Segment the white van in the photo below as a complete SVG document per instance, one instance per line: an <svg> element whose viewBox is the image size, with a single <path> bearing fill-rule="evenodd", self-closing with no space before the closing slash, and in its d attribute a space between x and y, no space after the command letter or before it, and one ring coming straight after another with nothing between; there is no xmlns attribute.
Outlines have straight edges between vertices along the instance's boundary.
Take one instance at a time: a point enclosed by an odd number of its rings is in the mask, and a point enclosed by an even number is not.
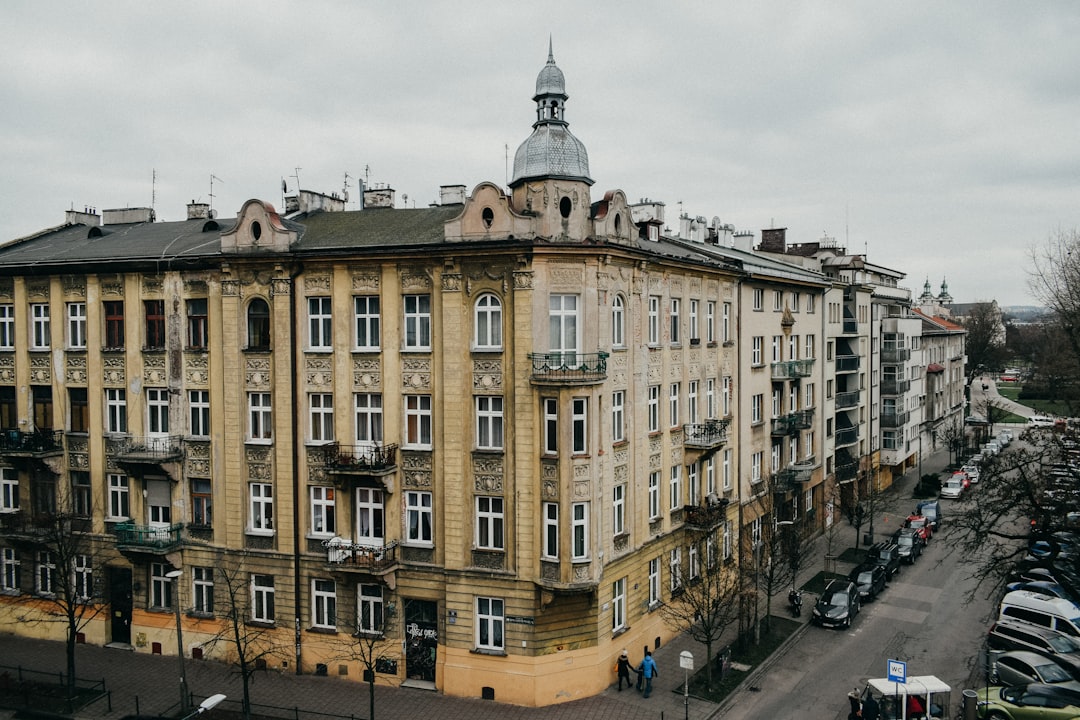
<svg viewBox="0 0 1080 720"><path fill-rule="evenodd" d="M1001 620L1018 621L1049 628L1076 637L1080 637L1080 608L1068 600L1023 590L1008 592L1001 601L999 615Z"/></svg>
<svg viewBox="0 0 1080 720"><path fill-rule="evenodd" d="M1054 427L1055 423L1055 419L1053 417L1044 415L1034 415L1028 418L1028 428L1039 428Z"/></svg>

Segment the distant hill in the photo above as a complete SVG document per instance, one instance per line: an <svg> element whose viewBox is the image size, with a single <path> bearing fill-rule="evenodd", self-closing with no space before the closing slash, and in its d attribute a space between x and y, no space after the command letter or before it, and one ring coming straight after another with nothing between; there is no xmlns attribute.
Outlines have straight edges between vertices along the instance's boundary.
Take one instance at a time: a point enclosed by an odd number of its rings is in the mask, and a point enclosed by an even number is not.
<svg viewBox="0 0 1080 720"><path fill-rule="evenodd" d="M1007 306L1001 307L1002 314L1008 319L1023 322L1034 322L1043 319L1048 313L1047 309L1040 306L1021 306Z"/></svg>

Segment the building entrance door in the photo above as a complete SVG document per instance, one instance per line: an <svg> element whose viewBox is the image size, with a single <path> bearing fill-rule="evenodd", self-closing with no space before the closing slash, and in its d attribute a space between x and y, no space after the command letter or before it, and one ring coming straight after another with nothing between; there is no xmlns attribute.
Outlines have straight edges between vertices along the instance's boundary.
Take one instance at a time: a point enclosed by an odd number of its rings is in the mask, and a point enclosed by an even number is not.
<svg viewBox="0 0 1080 720"><path fill-rule="evenodd" d="M438 640L438 602L406 599L405 605L406 679L417 680L434 683Z"/></svg>
<svg viewBox="0 0 1080 720"><path fill-rule="evenodd" d="M130 568L122 567L109 567L109 596L111 621L110 642L131 645L131 625L133 605L132 590L132 572Z"/></svg>

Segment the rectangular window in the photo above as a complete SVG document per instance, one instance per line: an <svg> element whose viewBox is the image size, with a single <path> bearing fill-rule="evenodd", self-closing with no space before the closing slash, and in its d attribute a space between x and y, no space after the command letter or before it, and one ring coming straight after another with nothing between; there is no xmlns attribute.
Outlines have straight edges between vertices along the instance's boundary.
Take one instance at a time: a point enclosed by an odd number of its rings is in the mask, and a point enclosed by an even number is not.
<svg viewBox="0 0 1080 720"><path fill-rule="evenodd" d="M816 297L813 295L808 295L806 299L806 313L815 313L815 303Z"/></svg>
<svg viewBox="0 0 1080 720"><path fill-rule="evenodd" d="M687 422L693 424L698 423L698 393L699 381L695 380L688 383Z"/></svg>
<svg viewBox="0 0 1080 720"><path fill-rule="evenodd" d="M383 424L382 395L375 393L356 393L354 398L356 437L357 442L366 447L372 447L380 445L383 440Z"/></svg>
<svg viewBox="0 0 1080 720"><path fill-rule="evenodd" d="M70 475L71 491L71 511L74 516L86 518L92 516L92 492L90 474L84 471L71 471Z"/></svg>
<svg viewBox="0 0 1080 720"><path fill-rule="evenodd" d="M414 544L429 545L433 543L433 500L431 492L410 491L406 493L406 539L408 543Z"/></svg>
<svg viewBox="0 0 1080 720"><path fill-rule="evenodd" d="M763 336L753 336L752 341L752 345L751 362L752 366L760 366L763 362Z"/></svg>
<svg viewBox="0 0 1080 720"><path fill-rule="evenodd" d="M126 399L126 390L120 389L109 388L105 390L106 410L106 433L127 433Z"/></svg>
<svg viewBox="0 0 1080 720"><path fill-rule="evenodd" d="M731 340L731 315L732 305L728 302L724 302L722 309L722 327L721 334L722 340L725 344Z"/></svg>
<svg viewBox="0 0 1080 720"><path fill-rule="evenodd" d="M382 586L377 584L359 584L358 589L358 597L357 620L358 631L364 633L381 633L383 626L383 603Z"/></svg>
<svg viewBox="0 0 1080 720"><path fill-rule="evenodd" d="M778 443L771 444L771 460L770 471L774 474L780 469L782 452L782 446Z"/></svg>
<svg viewBox="0 0 1080 720"><path fill-rule="evenodd" d="M682 588L681 548L670 549L669 558L670 591L674 592Z"/></svg>
<svg viewBox="0 0 1080 720"><path fill-rule="evenodd" d="M722 554L724 560L729 560L732 558L733 550L732 525L731 520L725 520L723 524L723 531Z"/></svg>
<svg viewBox="0 0 1080 720"><path fill-rule="evenodd" d="M648 404L647 408L648 418L648 432L658 432L660 428L659 409L659 394L660 390L659 386L650 386L648 389Z"/></svg>
<svg viewBox="0 0 1080 720"><path fill-rule="evenodd" d="M558 448L558 407L557 400L553 398L543 398L544 444L544 453L551 455L557 454Z"/></svg>
<svg viewBox="0 0 1080 720"><path fill-rule="evenodd" d="M762 311L764 304L764 290L760 288L754 288L752 291L752 309L755 311Z"/></svg>
<svg viewBox="0 0 1080 720"><path fill-rule="evenodd" d="M333 324L332 313L332 303L330 297L308 297L308 350L323 351L332 349L332 328Z"/></svg>
<svg viewBox="0 0 1080 720"><path fill-rule="evenodd" d="M647 341L649 345L658 345L660 341L660 296L649 296L648 301L648 339Z"/></svg>
<svg viewBox="0 0 1080 720"><path fill-rule="evenodd" d="M716 305L715 301L708 301L706 308L706 339L709 344L716 342Z"/></svg>
<svg viewBox="0 0 1080 720"><path fill-rule="evenodd" d="M681 300L678 298L672 298L670 301L670 344L681 344L681 318L680 314L681 306Z"/></svg>
<svg viewBox="0 0 1080 720"><path fill-rule="evenodd" d="M625 308L623 298L617 294L613 300L612 309L612 348L618 348L625 347Z"/></svg>
<svg viewBox="0 0 1080 720"><path fill-rule="evenodd" d="M618 443L625 440L625 391L615 391L612 396L612 443Z"/></svg>
<svg viewBox="0 0 1080 720"><path fill-rule="evenodd" d="M783 299L784 295L783 291L776 290L773 292L774 298L773 307L774 311L782 311L784 308Z"/></svg>
<svg viewBox="0 0 1080 720"><path fill-rule="evenodd" d="M612 527L613 535L617 536L622 535L625 531L625 508L626 486L624 483L613 486L613 498Z"/></svg>
<svg viewBox="0 0 1080 720"><path fill-rule="evenodd" d="M780 388L774 388L772 392L772 417L774 418L779 417L782 413L782 396Z"/></svg>
<svg viewBox="0 0 1080 720"><path fill-rule="evenodd" d="M208 346L208 301L204 298L186 300L187 328L187 339L188 349L195 350L205 350Z"/></svg>
<svg viewBox="0 0 1080 720"><path fill-rule="evenodd" d="M572 560L576 561L587 560L589 556L589 511L588 503L573 503L571 523L572 535Z"/></svg>
<svg viewBox="0 0 1080 720"><path fill-rule="evenodd" d="M763 394L754 394L751 399L751 422L755 424L763 421L762 415L763 409Z"/></svg>
<svg viewBox="0 0 1080 720"><path fill-rule="evenodd" d="M356 489L355 503L356 513L356 533L359 539L366 544L379 546L383 544L385 534L384 521L384 499L382 490L361 487Z"/></svg>
<svg viewBox="0 0 1080 720"><path fill-rule="evenodd" d="M81 302L67 303L67 345L69 349L78 350L82 350L86 348L86 325L87 321L86 312L86 304Z"/></svg>
<svg viewBox="0 0 1080 720"><path fill-rule="evenodd" d="M17 472L15 468L0 468L0 512L5 513L9 513L18 511L20 507L19 490L19 484Z"/></svg>
<svg viewBox="0 0 1080 720"><path fill-rule="evenodd" d="M732 381L731 376L724 376L722 379L722 417L728 417L731 415Z"/></svg>
<svg viewBox="0 0 1080 720"><path fill-rule="evenodd" d="M170 565L165 563L150 563L150 595L149 602L151 608L162 609L171 609L173 605L173 580L165 575L172 570Z"/></svg>
<svg viewBox="0 0 1080 720"><path fill-rule="evenodd" d="M416 449L430 449L432 445L432 411L430 395L406 395L404 399L405 403L405 447Z"/></svg>
<svg viewBox="0 0 1080 720"><path fill-rule="evenodd" d="M578 364L576 356L579 346L578 295L563 295L557 294L549 296L549 351L553 353L564 353L573 357L565 363L574 366Z"/></svg>
<svg viewBox="0 0 1080 720"><path fill-rule="evenodd" d="M50 314L49 304L31 304L31 350L45 350L49 349L51 341Z"/></svg>
<svg viewBox="0 0 1080 720"><path fill-rule="evenodd" d="M72 576L74 596L79 603L87 603L94 595L93 571L91 557L84 554L76 554L72 560Z"/></svg>
<svg viewBox="0 0 1080 720"><path fill-rule="evenodd" d="M650 560L648 566L648 577L649 607L655 607L660 601L660 567L661 559L658 557Z"/></svg>
<svg viewBox="0 0 1080 720"><path fill-rule="evenodd" d="M813 408L815 404L815 383L807 383L804 387L804 397L803 408Z"/></svg>
<svg viewBox="0 0 1080 720"><path fill-rule="evenodd" d="M206 528L212 526L212 482L208 479L191 478L190 483L190 488L192 507L192 525Z"/></svg>
<svg viewBox="0 0 1080 720"><path fill-rule="evenodd" d="M612 625L613 631L618 631L626 628L626 594L627 578L622 578L613 582L612 589Z"/></svg>
<svg viewBox="0 0 1080 720"><path fill-rule="evenodd" d="M13 548L3 548L0 558L0 564L2 564L2 573L0 573L0 589L10 592L21 592L21 563L17 551Z"/></svg>
<svg viewBox="0 0 1080 720"><path fill-rule="evenodd" d="M782 353L782 346L783 336L772 336L772 362L780 362L783 360Z"/></svg>
<svg viewBox="0 0 1080 720"><path fill-rule="evenodd" d="M479 396L475 398L476 404L476 426L477 448L484 450L501 450L504 445L504 429L503 398L499 396Z"/></svg>
<svg viewBox="0 0 1080 720"><path fill-rule="evenodd" d="M380 315L380 302L378 296L356 296L354 300L355 346L357 350L370 351L375 351L379 349L381 344Z"/></svg>
<svg viewBox="0 0 1080 720"><path fill-rule="evenodd" d="M799 312L800 310L801 293L796 291L791 293L791 305L790 307L792 312Z"/></svg>
<svg viewBox="0 0 1080 720"><path fill-rule="evenodd" d="M105 326L105 348L112 350L122 349L125 345L125 317L123 301L104 301L103 305Z"/></svg>
<svg viewBox="0 0 1080 720"><path fill-rule="evenodd" d="M336 629L336 583L332 580L312 579L312 623L314 627L325 629Z"/></svg>
<svg viewBox="0 0 1080 720"><path fill-rule="evenodd" d="M717 409L715 387L716 385L715 378L708 378L706 382L706 417L712 419L718 418Z"/></svg>
<svg viewBox="0 0 1080 720"><path fill-rule="evenodd" d="M331 536L335 534L336 530L335 501L335 488L327 486L311 486L310 491L311 517L310 532L314 535Z"/></svg>
<svg viewBox="0 0 1080 720"><path fill-rule="evenodd" d="M165 309L164 300L143 300L144 310L145 336L144 349L163 349L165 345Z"/></svg>
<svg viewBox="0 0 1080 720"><path fill-rule="evenodd" d="M504 529L503 497L477 496L476 501L476 545L478 549L497 550L504 550L503 527Z"/></svg>
<svg viewBox="0 0 1080 720"><path fill-rule="evenodd" d="M404 335L405 349L415 351L427 351L431 349L431 300L430 295L407 295L403 297L404 311Z"/></svg>
<svg viewBox="0 0 1080 720"><path fill-rule="evenodd" d="M680 411L679 405L680 397L680 383L672 383L669 388L669 422L672 427L679 425Z"/></svg>
<svg viewBox="0 0 1080 720"><path fill-rule="evenodd" d="M691 299L689 309L689 331L691 344L697 344L700 342L699 327L699 301L695 299Z"/></svg>
<svg viewBox="0 0 1080 720"><path fill-rule="evenodd" d="M268 483L251 483L249 487L250 499L250 530L267 534L273 532L273 486Z"/></svg>
<svg viewBox="0 0 1080 720"><path fill-rule="evenodd" d="M214 610L214 567L193 567L193 610L197 613L212 614Z"/></svg>
<svg viewBox="0 0 1080 720"><path fill-rule="evenodd" d="M723 454L722 471L722 489L725 491L729 491L732 486L732 449L725 449Z"/></svg>
<svg viewBox="0 0 1080 720"><path fill-rule="evenodd" d="M816 347L815 346L815 335L809 334L804 337L804 358L811 359L815 358Z"/></svg>
<svg viewBox="0 0 1080 720"><path fill-rule="evenodd" d="M585 454L588 450L587 439L587 398L573 398L571 419L572 425L573 445L572 452L577 455Z"/></svg>
<svg viewBox="0 0 1080 720"><path fill-rule="evenodd" d="M697 545L692 544L688 546L689 576L690 581L693 581L699 578L700 574L700 563Z"/></svg>
<svg viewBox="0 0 1080 720"><path fill-rule="evenodd" d="M762 470L763 452L759 451L752 454L751 459L751 483L754 484L761 482L762 478Z"/></svg>
<svg viewBox="0 0 1080 720"><path fill-rule="evenodd" d="M275 591L274 576L255 574L252 578L252 587L251 620L256 622L271 623L275 622Z"/></svg>
<svg viewBox="0 0 1080 720"><path fill-rule="evenodd" d="M795 360L799 359L799 354L800 344L798 335L793 334L788 337L788 360Z"/></svg>
<svg viewBox="0 0 1080 720"><path fill-rule="evenodd" d="M706 483L705 488L706 495L711 495L715 494L717 490L716 479L716 469L715 456L710 455L704 462Z"/></svg>
<svg viewBox="0 0 1080 720"><path fill-rule="evenodd" d="M559 507L557 503L551 502L545 502L543 505L543 556L548 559L557 559L559 556Z"/></svg>
<svg viewBox="0 0 1080 720"><path fill-rule="evenodd" d="M68 392L69 396L69 409L70 413L69 424L69 431L75 433L86 433L89 429L89 413L87 388L69 388Z"/></svg>
<svg viewBox="0 0 1080 720"><path fill-rule="evenodd" d="M333 393L311 393L309 397L310 427L310 440L314 442L330 442L335 439L334 422Z"/></svg>
<svg viewBox="0 0 1080 720"><path fill-rule="evenodd" d="M476 644L478 649L502 651L504 647L504 601L496 598L477 598L477 611Z"/></svg>
<svg viewBox="0 0 1080 720"><path fill-rule="evenodd" d="M10 350L14 349L14 333L15 329L14 320L14 306L11 304L0 304L0 350Z"/></svg>
<svg viewBox="0 0 1080 720"><path fill-rule="evenodd" d="M188 392L189 398L189 432L192 437L210 437L210 409L209 390L193 390Z"/></svg>
<svg viewBox="0 0 1080 720"><path fill-rule="evenodd" d="M651 471L649 475L648 486L648 498L649 514L650 520L654 520L660 517L660 471Z"/></svg>
<svg viewBox="0 0 1080 720"><path fill-rule="evenodd" d="M688 504L693 505L698 505L701 499L701 493L700 482L697 462L686 466L687 480L687 486Z"/></svg>
<svg viewBox="0 0 1080 720"><path fill-rule="evenodd" d="M148 388L146 392L147 402L147 434L154 436L168 435L170 429L169 416L169 390L164 388Z"/></svg>
<svg viewBox="0 0 1080 720"><path fill-rule="evenodd" d="M130 518L129 483L127 475L117 474L108 474L109 498L109 521L122 521Z"/></svg>
<svg viewBox="0 0 1080 720"><path fill-rule="evenodd" d="M669 499L669 506L672 511L682 507L681 469L681 465L675 465L670 468Z"/></svg>
<svg viewBox="0 0 1080 720"><path fill-rule="evenodd" d="M248 439L257 441L264 440L268 441L272 439L272 418L271 393L264 393L253 392L248 394L248 415L249 419L248 432Z"/></svg>

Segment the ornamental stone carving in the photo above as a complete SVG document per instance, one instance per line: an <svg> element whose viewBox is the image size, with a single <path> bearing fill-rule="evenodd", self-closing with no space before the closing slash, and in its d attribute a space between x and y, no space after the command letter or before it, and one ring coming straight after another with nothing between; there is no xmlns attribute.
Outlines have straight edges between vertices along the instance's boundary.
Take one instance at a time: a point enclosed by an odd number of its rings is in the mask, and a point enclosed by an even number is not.
<svg viewBox="0 0 1080 720"><path fill-rule="evenodd" d="M193 459L189 458L187 462L186 473L191 477L197 477L206 478L211 477L211 465L209 459Z"/></svg>
<svg viewBox="0 0 1080 720"><path fill-rule="evenodd" d="M205 279L198 279L185 277L183 281L185 294L189 296L204 296L208 294L208 285Z"/></svg>
<svg viewBox="0 0 1080 720"><path fill-rule="evenodd" d="M270 368L270 362L268 358L246 358L245 379L246 386L250 388L266 388L270 386L271 375Z"/></svg>
<svg viewBox="0 0 1080 720"><path fill-rule="evenodd" d="M0 382L13 382L15 378L15 367L14 358L11 354L0 356Z"/></svg>
<svg viewBox="0 0 1080 720"><path fill-rule="evenodd" d="M411 291L430 291L433 286L432 279L423 268L402 268L400 271L400 280L401 290L406 292Z"/></svg>
<svg viewBox="0 0 1080 720"><path fill-rule="evenodd" d="M621 448L614 451L613 456L614 460L612 461L617 465L621 464L625 464L628 462L629 454L628 450L625 448Z"/></svg>
<svg viewBox="0 0 1080 720"><path fill-rule="evenodd" d="M649 452L659 455L662 447L662 442L659 436L655 437L651 437L649 440Z"/></svg>
<svg viewBox="0 0 1080 720"><path fill-rule="evenodd" d="M228 279L224 279L220 281L221 293L223 297L239 297L240 293L240 284L238 280Z"/></svg>
<svg viewBox="0 0 1080 720"><path fill-rule="evenodd" d="M13 278L7 278L5 279L0 279L0 298L11 299L14 297L14 282Z"/></svg>
<svg viewBox="0 0 1080 720"><path fill-rule="evenodd" d="M654 454L650 454L649 459L649 470L658 470L662 467L661 462L661 457L659 453Z"/></svg>
<svg viewBox="0 0 1080 720"><path fill-rule="evenodd" d="M309 386L322 388L332 385L333 379L333 366L330 358L321 356L319 357L306 357L306 381Z"/></svg>
<svg viewBox="0 0 1080 720"><path fill-rule="evenodd" d="M486 475L477 475L474 479L475 491L483 493L501 493L503 489L503 478L500 476Z"/></svg>
<svg viewBox="0 0 1080 720"><path fill-rule="evenodd" d="M588 460L577 462L573 467L573 475L575 480L586 479L591 476L591 467Z"/></svg>
<svg viewBox="0 0 1080 720"><path fill-rule="evenodd" d="M185 373L186 383L193 386L204 387L208 384L208 361L207 356L203 353L185 355Z"/></svg>
<svg viewBox="0 0 1080 720"><path fill-rule="evenodd" d="M587 499L590 495L590 486L588 482L579 482L574 482L574 497L577 499Z"/></svg>
<svg viewBox="0 0 1080 720"><path fill-rule="evenodd" d="M149 294L157 294L162 292L163 288L163 275L158 275L146 274L141 276L142 288L142 292Z"/></svg>
<svg viewBox="0 0 1080 720"><path fill-rule="evenodd" d="M271 479L271 467L269 463L248 463L248 478L252 481L266 481Z"/></svg>
<svg viewBox="0 0 1080 720"><path fill-rule="evenodd" d="M269 461L270 455L270 448L258 446L245 447L245 458L248 463L256 463Z"/></svg>
<svg viewBox="0 0 1080 720"><path fill-rule="evenodd" d="M143 379L146 386L165 386L167 383L167 377L165 357L162 353L152 355L144 355Z"/></svg>
<svg viewBox="0 0 1080 720"><path fill-rule="evenodd" d="M376 390L381 387L381 366L379 358L354 358L353 363L353 381L355 387L367 389Z"/></svg>
<svg viewBox="0 0 1080 720"><path fill-rule="evenodd" d="M573 574L575 582L586 582L591 580L591 566L587 563L582 563L573 565Z"/></svg>
<svg viewBox="0 0 1080 720"><path fill-rule="evenodd" d="M82 299L86 297L86 281L85 276L65 275L61 279L64 296Z"/></svg>
<svg viewBox="0 0 1080 720"><path fill-rule="evenodd" d="M275 297L280 296L287 296L291 295L292 289L292 281L287 278L273 278L271 282L271 295Z"/></svg>
<svg viewBox="0 0 1080 720"><path fill-rule="evenodd" d="M626 482L628 476L628 466L624 464L614 466L613 473L613 478L616 484Z"/></svg>
<svg viewBox="0 0 1080 720"><path fill-rule="evenodd" d="M375 272L354 272L352 276L352 290L355 292L378 292L380 285L380 275Z"/></svg>
<svg viewBox="0 0 1080 720"><path fill-rule="evenodd" d="M493 390L502 389L503 385L502 364L501 360L475 360L473 363L473 386L474 390Z"/></svg>
<svg viewBox="0 0 1080 720"><path fill-rule="evenodd" d="M106 386L122 386L126 384L126 369L123 355L104 355L102 360L103 372L103 381Z"/></svg>
<svg viewBox="0 0 1080 720"><path fill-rule="evenodd" d="M405 358L402 364L402 383L404 388L418 389L431 388L430 358Z"/></svg>
<svg viewBox="0 0 1080 720"><path fill-rule="evenodd" d="M87 372L87 361L85 355L75 355L69 354L67 357L67 364L65 376L69 384L80 385L85 385L88 379Z"/></svg>
<svg viewBox="0 0 1080 720"><path fill-rule="evenodd" d="M100 294L104 297L123 297L125 289L122 276L116 275L104 275L99 277L99 284Z"/></svg>
<svg viewBox="0 0 1080 720"><path fill-rule="evenodd" d="M431 459L431 454L422 452L403 452L401 456L403 485L407 487L430 488L433 483Z"/></svg>
<svg viewBox="0 0 1080 720"><path fill-rule="evenodd" d="M683 451L681 445L682 438L680 432L678 438L672 436L672 442L679 442L681 447L673 447L670 454L672 466L678 466L682 464Z"/></svg>
<svg viewBox="0 0 1080 720"><path fill-rule="evenodd" d="M570 268L560 267L554 267L550 273L550 278L551 286L555 288L564 289L568 288L580 290L584 285L583 270L579 267Z"/></svg>
<svg viewBox="0 0 1080 720"><path fill-rule="evenodd" d="M50 286L48 279L35 279L27 282L26 287L28 297L34 300L48 299Z"/></svg>
<svg viewBox="0 0 1080 720"><path fill-rule="evenodd" d="M318 446L306 447L306 463L308 471L309 482L320 484L326 482L327 477L324 447Z"/></svg>
<svg viewBox="0 0 1080 720"><path fill-rule="evenodd" d="M210 459L210 442L205 442L193 441L187 440L185 444L188 459Z"/></svg>
<svg viewBox="0 0 1080 720"><path fill-rule="evenodd" d="M515 271L513 274L513 282L515 290L531 290L533 287L533 273L530 271Z"/></svg>
<svg viewBox="0 0 1080 720"><path fill-rule="evenodd" d="M52 379L52 369L49 355L31 355L30 378L36 384L44 384L51 383Z"/></svg>
<svg viewBox="0 0 1080 720"><path fill-rule="evenodd" d="M309 295L314 294L318 294L329 293L331 288L331 279L329 274L325 273L305 275L304 282L305 293Z"/></svg>
<svg viewBox="0 0 1080 720"><path fill-rule="evenodd" d="M444 273L441 277L442 290L445 292L460 292L462 288L462 278L461 274L455 273Z"/></svg>

